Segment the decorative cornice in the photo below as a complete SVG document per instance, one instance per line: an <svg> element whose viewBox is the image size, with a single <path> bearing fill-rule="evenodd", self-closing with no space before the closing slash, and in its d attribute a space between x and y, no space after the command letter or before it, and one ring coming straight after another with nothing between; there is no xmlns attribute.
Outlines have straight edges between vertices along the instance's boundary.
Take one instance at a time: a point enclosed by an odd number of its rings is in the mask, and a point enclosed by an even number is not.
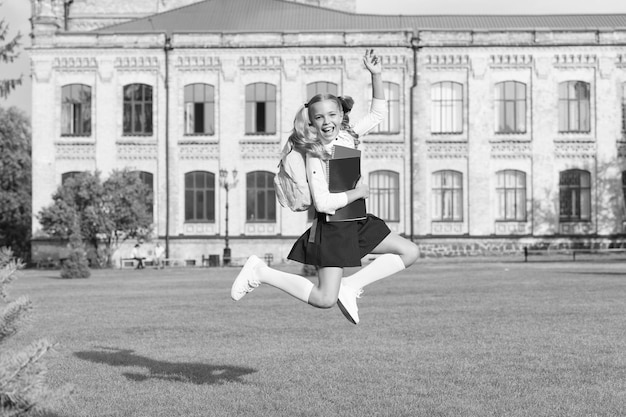
<svg viewBox="0 0 626 417"><path fill-rule="evenodd" d="M529 67L533 65L533 59L532 55L526 54L499 54L495 55L490 55L489 60L489 65L492 67L514 67L525 68Z"/></svg>
<svg viewBox="0 0 626 417"><path fill-rule="evenodd" d="M435 55L426 55L424 58L424 65L430 69L438 70L445 69L462 69L469 68L471 62L468 55L450 54L439 54Z"/></svg>
<svg viewBox="0 0 626 417"><path fill-rule="evenodd" d="M278 69L282 68L282 56L259 56L255 55L253 56L245 56L239 58L238 63L239 67L243 70L259 70Z"/></svg>
<svg viewBox="0 0 626 417"><path fill-rule="evenodd" d="M597 151L595 142L583 141L555 141L555 158L582 158L586 159L591 158L595 158Z"/></svg>
<svg viewBox="0 0 626 417"><path fill-rule="evenodd" d="M180 159L185 160L199 159L203 160L214 159L219 159L219 145L214 142L212 143L179 143L179 151Z"/></svg>
<svg viewBox="0 0 626 417"><path fill-rule="evenodd" d="M213 69L219 69L221 65L219 57L206 55L207 56L181 56L177 58L175 62L175 66L181 69L204 69L208 68Z"/></svg>
<svg viewBox="0 0 626 417"><path fill-rule="evenodd" d="M119 141L116 143L117 147L117 158L125 160L134 160L157 159L157 146L156 142L147 143L143 142L137 142L125 141L123 142Z"/></svg>
<svg viewBox="0 0 626 417"><path fill-rule="evenodd" d="M379 159L383 159L404 158L406 154L405 147L404 143L395 142L391 142L373 141L369 140L363 144L366 157L370 158Z"/></svg>
<svg viewBox="0 0 626 417"><path fill-rule="evenodd" d="M491 158L514 159L530 158L532 155L532 147L530 142L526 141L490 141L491 149Z"/></svg>
<svg viewBox="0 0 626 417"><path fill-rule="evenodd" d="M307 55L301 57L301 65L302 69L311 70L321 69L338 68L343 68L344 64L344 60L343 56L339 55Z"/></svg>
<svg viewBox="0 0 626 417"><path fill-rule="evenodd" d="M597 56L593 54L581 53L577 54L558 54L554 55L553 63L555 67L566 67L570 68L583 67L595 67L597 63Z"/></svg>
<svg viewBox="0 0 626 417"><path fill-rule="evenodd" d="M466 158L468 157L468 144L465 142L427 142L427 157L430 159L443 159Z"/></svg>
<svg viewBox="0 0 626 417"><path fill-rule="evenodd" d="M143 68L149 68L151 69L158 68L160 64L158 56L126 56L124 57L117 57L115 60L114 66L121 69L128 68L134 69Z"/></svg>
<svg viewBox="0 0 626 417"><path fill-rule="evenodd" d="M243 141L240 141L240 154L243 159L273 159L278 160L280 153L280 143L277 141L258 141L247 140Z"/></svg>
<svg viewBox="0 0 626 417"><path fill-rule="evenodd" d="M90 69L95 69L99 66L95 57L56 57L53 62L53 68L63 70L70 70L75 69L79 70Z"/></svg>
<svg viewBox="0 0 626 417"><path fill-rule="evenodd" d="M91 160L95 159L95 143L74 143L70 142L66 143L62 142L55 142L55 155L57 160L75 160L79 159L84 160Z"/></svg>

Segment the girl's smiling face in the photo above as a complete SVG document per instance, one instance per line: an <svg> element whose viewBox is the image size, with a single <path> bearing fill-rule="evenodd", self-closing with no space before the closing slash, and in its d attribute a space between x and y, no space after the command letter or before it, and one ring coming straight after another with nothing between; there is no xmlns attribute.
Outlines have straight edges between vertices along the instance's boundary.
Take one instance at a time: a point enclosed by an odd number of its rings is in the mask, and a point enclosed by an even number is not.
<svg viewBox="0 0 626 417"><path fill-rule="evenodd" d="M312 104L309 108L309 115L312 125L316 129L318 136L324 144L327 144L336 138L339 133L342 123L343 117L343 113L338 106L337 102L333 100L323 100Z"/></svg>

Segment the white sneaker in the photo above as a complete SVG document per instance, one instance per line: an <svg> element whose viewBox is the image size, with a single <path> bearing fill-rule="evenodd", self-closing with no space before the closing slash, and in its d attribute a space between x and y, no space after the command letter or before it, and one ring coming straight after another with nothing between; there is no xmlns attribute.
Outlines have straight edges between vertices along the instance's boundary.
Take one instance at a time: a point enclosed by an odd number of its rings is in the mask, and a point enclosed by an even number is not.
<svg viewBox="0 0 626 417"><path fill-rule="evenodd" d="M260 283L255 276L255 270L258 265L264 263L261 259L254 255L251 255L247 260L234 282L231 289L231 296L233 300L237 301L239 300L248 293L252 291L260 285Z"/></svg>
<svg viewBox="0 0 626 417"><path fill-rule="evenodd" d="M355 290L353 288L343 284L341 284L338 296L338 300L337 302L338 306L345 317L354 324L359 324L358 309L356 298L360 298L363 291L362 289Z"/></svg>

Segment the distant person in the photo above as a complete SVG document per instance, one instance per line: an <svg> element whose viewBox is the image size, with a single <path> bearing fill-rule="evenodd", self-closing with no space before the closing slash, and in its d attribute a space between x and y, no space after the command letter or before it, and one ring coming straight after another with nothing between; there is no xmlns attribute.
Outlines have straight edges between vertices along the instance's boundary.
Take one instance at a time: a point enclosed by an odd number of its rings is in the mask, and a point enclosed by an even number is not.
<svg viewBox="0 0 626 417"><path fill-rule="evenodd" d="M155 262L155 267L158 269L163 269L164 267L164 259L165 249L161 246L160 242L157 242L154 250Z"/></svg>
<svg viewBox="0 0 626 417"><path fill-rule="evenodd" d="M328 94L319 94L310 99L296 114L293 131L289 139L296 150L306 154L306 174L316 213L311 227L294 244L288 258L318 268L319 281L317 286L304 277L271 268L253 254L246 262L231 288L231 297L236 301L262 284L268 284L284 291L296 298L318 308L330 308L337 304L346 318L354 324L359 322L357 302L363 287L402 270L414 263L420 252L414 243L392 232L381 218L369 214L362 220L331 222L328 217L355 200L369 197L369 187L360 179L354 189L339 193L330 193L326 166L335 145L356 148L356 139L380 123L386 111L386 104L381 73L382 69L381 60L372 50L367 50L363 61L372 78L373 98L369 114L354 125L349 125L347 115L351 109L352 99ZM372 262L351 276L343 278L343 268L361 266L361 259L369 253L382 254Z"/></svg>
<svg viewBox="0 0 626 417"><path fill-rule="evenodd" d="M146 258L142 255L141 246L138 242L134 247L132 251L131 256L133 259L137 261L137 265L134 269L144 269L144 265L143 260Z"/></svg>

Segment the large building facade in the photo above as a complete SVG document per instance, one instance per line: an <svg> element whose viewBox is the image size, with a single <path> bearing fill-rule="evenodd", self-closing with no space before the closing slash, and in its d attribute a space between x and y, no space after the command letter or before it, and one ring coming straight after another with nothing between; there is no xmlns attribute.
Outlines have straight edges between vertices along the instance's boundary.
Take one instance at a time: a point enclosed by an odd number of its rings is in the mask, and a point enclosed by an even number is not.
<svg viewBox="0 0 626 417"><path fill-rule="evenodd" d="M284 259L294 239L308 227L310 213L294 213L277 205L273 188L278 156L290 132L296 110L316 92L351 95L356 101L351 118L365 115L371 99L370 78L361 61L365 48L374 48L382 56L389 114L377 129L361 139L363 174L370 186L369 211L382 217L397 232L418 242L425 254L478 253L514 251L533 242L590 241L603 245L621 241L626 219L624 192L626 185L626 15L562 16L385 16L354 14L354 1L214 0L139 1L33 0L33 46L31 50L33 85L33 258L49 256L58 244L43 235L35 214L51 202L51 195L66 177L81 171L100 171L104 176L119 167L138 171L154 192L154 237L166 242L168 257L200 260L204 255L221 254L227 233L234 258L272 253L274 260ZM226 172L231 183L236 169L236 184L227 190L221 185L220 172Z"/></svg>

